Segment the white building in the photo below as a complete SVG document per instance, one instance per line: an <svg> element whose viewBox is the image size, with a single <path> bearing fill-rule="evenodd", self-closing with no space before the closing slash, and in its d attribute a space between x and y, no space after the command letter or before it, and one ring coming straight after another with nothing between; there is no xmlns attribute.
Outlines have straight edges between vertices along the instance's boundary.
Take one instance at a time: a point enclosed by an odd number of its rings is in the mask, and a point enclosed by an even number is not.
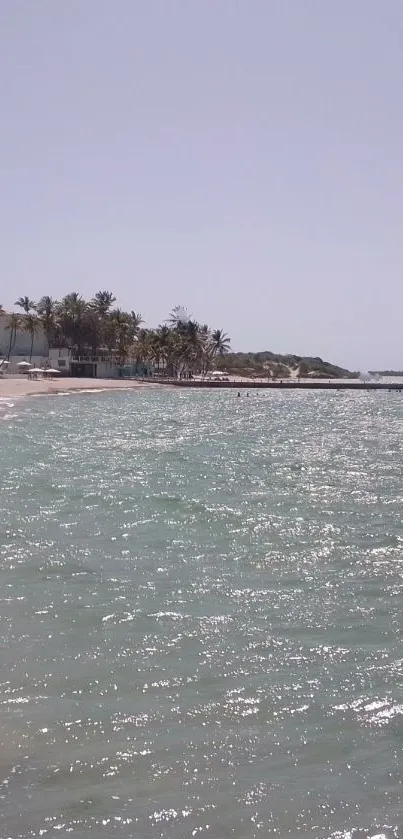
<svg viewBox="0 0 403 839"><path fill-rule="evenodd" d="M49 362L51 367L58 369L64 374L76 377L101 378L117 378L119 375L119 368L115 360L110 357L105 357L101 355L95 358L88 356L84 356L77 359L72 357L71 349L66 348L49 348Z"/></svg>
<svg viewBox="0 0 403 839"><path fill-rule="evenodd" d="M33 344L31 353L31 334L23 329L24 315L20 314L21 326L17 331L16 335L12 334L9 325L10 313L0 315L0 359L10 360L7 366L7 373L14 375L21 372L22 367L17 367L21 361L30 361L34 367L50 367L60 370L61 375L109 379L122 376L149 375L151 371L151 366L131 361L122 369L110 352L101 350L95 359L89 353L79 358L73 356L71 349L65 347L59 348L49 347L42 326L34 335Z"/></svg>

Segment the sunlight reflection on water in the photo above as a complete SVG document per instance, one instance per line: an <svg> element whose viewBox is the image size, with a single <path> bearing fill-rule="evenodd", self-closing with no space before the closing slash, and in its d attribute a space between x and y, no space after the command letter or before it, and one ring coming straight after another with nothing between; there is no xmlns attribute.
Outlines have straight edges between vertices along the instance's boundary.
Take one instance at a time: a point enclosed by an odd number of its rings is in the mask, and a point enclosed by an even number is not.
<svg viewBox="0 0 403 839"><path fill-rule="evenodd" d="M0 620L1 806L5 836L26 838L47 835L170 837L206 835L248 838L263 835L356 839L397 836L401 823L402 618L400 604L403 582L401 463L402 401L398 394L253 393L250 399L235 399L233 392L184 393L156 391L19 400L6 405L11 414L1 426L1 485Z"/></svg>

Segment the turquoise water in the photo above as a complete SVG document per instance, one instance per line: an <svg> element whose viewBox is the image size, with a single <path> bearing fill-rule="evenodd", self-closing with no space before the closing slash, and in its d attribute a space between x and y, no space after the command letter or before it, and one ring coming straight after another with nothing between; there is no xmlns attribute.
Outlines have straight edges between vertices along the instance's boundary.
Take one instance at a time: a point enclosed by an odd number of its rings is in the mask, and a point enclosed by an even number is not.
<svg viewBox="0 0 403 839"><path fill-rule="evenodd" d="M402 395L377 393L256 393L237 399L233 392L144 391L5 400L0 403L1 501L0 562L0 837L142 837L241 839L256 837L365 837L402 835L403 655Z"/></svg>

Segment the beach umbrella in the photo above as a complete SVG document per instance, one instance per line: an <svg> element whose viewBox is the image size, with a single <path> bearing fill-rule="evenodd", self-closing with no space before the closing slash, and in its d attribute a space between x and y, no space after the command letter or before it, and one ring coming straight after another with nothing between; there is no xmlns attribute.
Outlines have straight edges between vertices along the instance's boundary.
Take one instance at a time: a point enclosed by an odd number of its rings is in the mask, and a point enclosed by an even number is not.
<svg viewBox="0 0 403 839"><path fill-rule="evenodd" d="M30 367L32 366L30 362L24 361L20 361L22 362L17 363L17 367Z"/></svg>
<svg viewBox="0 0 403 839"><path fill-rule="evenodd" d="M62 372L58 369L54 368L46 368L41 371L41 372L46 373L55 374L59 374Z"/></svg>
<svg viewBox="0 0 403 839"><path fill-rule="evenodd" d="M2 366L6 366L10 364L11 363L7 360L0 360L0 367Z"/></svg>
<svg viewBox="0 0 403 839"><path fill-rule="evenodd" d="M42 373L44 372L42 368L31 368L30 373Z"/></svg>

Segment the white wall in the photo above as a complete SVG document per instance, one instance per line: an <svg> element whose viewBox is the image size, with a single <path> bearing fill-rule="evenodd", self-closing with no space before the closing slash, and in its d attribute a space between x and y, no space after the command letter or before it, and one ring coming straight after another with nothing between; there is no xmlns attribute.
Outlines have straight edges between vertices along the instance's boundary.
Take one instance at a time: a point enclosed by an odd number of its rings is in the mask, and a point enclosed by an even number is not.
<svg viewBox="0 0 403 839"><path fill-rule="evenodd" d="M97 361L97 378L117 378L118 374L118 370L116 364L113 362L109 362Z"/></svg>
<svg viewBox="0 0 403 839"><path fill-rule="evenodd" d="M48 366L50 366L61 371L61 373L70 375L70 370L71 350L68 348L50 348L49 351L48 362Z"/></svg>
<svg viewBox="0 0 403 839"><path fill-rule="evenodd" d="M15 343L11 351L13 356L19 356L25 358L26 354L29 360L30 349L31 345L31 338L30 334L18 329ZM10 330L7 329L9 314L4 315L0 315L0 357L7 357L10 339ZM33 355L38 356L48 356L48 346L46 338L41 328L34 336L33 349Z"/></svg>
<svg viewBox="0 0 403 839"><path fill-rule="evenodd" d="M29 353L23 356L19 355L11 355L9 361L11 362L4 368L4 372L14 375L17 373L21 373L21 368L18 367L18 363L23 360L29 361ZM47 355L45 356L38 355L36 356L33 355L30 363L31 363L33 367L42 367L49 366L49 359Z"/></svg>
<svg viewBox="0 0 403 839"><path fill-rule="evenodd" d="M33 367L52 367L60 370L62 374L70 375L70 350L66 348L60 349L52 349L42 355L37 354L32 356L31 363ZM9 360L10 364L3 370L11 374L21 373L21 368L18 367L18 363L22 361L29 361L29 352L22 355L12 353Z"/></svg>

